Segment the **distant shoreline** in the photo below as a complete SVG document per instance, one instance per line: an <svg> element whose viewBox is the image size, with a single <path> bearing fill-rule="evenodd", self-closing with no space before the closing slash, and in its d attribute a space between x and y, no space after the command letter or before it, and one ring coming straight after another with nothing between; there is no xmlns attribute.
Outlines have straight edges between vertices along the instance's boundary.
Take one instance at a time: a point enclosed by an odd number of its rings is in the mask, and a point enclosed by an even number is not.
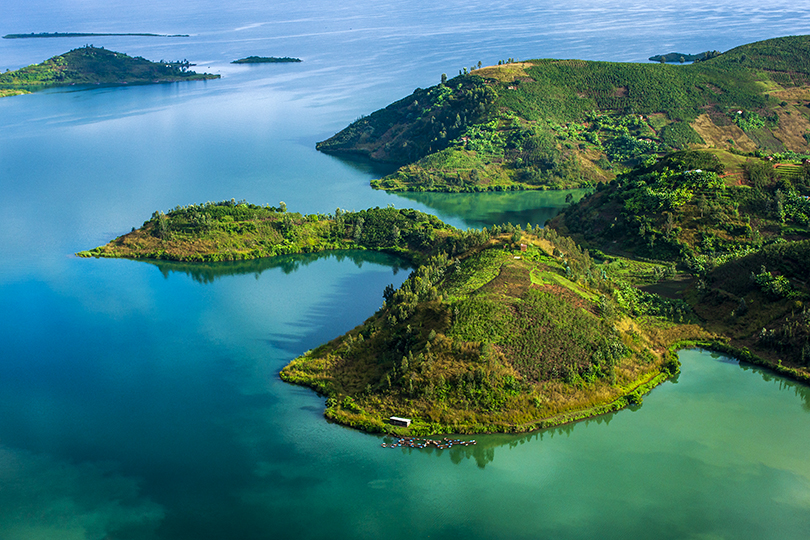
<svg viewBox="0 0 810 540"><path fill-rule="evenodd" d="M233 64L260 63L297 63L303 61L299 58L287 57L268 57L250 56L248 57L237 60L230 62Z"/></svg>
<svg viewBox="0 0 810 540"><path fill-rule="evenodd" d="M51 33L46 32L42 33L16 34L6 34L2 39L17 39L40 38L84 37L113 36L146 37L191 37L187 34L177 34L171 35L165 34L143 33L63 33L57 32Z"/></svg>

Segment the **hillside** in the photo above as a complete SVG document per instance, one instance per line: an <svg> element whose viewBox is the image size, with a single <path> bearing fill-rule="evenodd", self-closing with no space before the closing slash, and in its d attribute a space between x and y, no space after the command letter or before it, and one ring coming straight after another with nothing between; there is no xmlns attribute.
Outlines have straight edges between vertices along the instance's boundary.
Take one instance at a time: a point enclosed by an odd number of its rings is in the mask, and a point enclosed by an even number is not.
<svg viewBox="0 0 810 540"><path fill-rule="evenodd" d="M18 91L31 91L53 86L103 84L140 84L210 79L219 78L219 75L197 73L188 70L188 62L152 62L140 57L131 57L125 54L91 46L85 46L54 57L44 62L0 74L0 96L5 91L19 93Z"/></svg>
<svg viewBox="0 0 810 540"><path fill-rule="evenodd" d="M420 434L438 433L519 432L546 427L610 411L642 401L642 394L677 371L678 365L667 349L677 339L709 336L690 322L691 314L684 303L642 294L630 285L631 274L621 265L599 265L567 239L540 228L525 232L510 226L485 232L489 241L453 260L442 253L417 269L399 290L386 289L384 307L358 328L292 361L280 374L285 381L309 386L328 397L325 415L331 420L372 432ZM411 428L398 428L387 422L390 415L414 419ZM634 270L651 271L658 266L632 263ZM524 251L517 242L527 243Z"/></svg>
<svg viewBox="0 0 810 540"><path fill-rule="evenodd" d="M205 281L233 268L210 268L210 263L349 249L386 251L418 266L401 288L381 290L385 306L361 326L292 362L281 374L286 381L308 385L329 396L328 418L370 431L398 431L385 420L394 413L406 414L417 420L410 433L505 431L525 431L614 410L640 401L643 393L678 370L667 348L682 338L712 337L691 322L694 317L682 301L671 301L640 291L636 286L655 282L669 272L665 266L631 261L599 264L567 238L558 236L554 230L506 225L479 230L460 231L425 213L388 207L354 212L337 211L332 215L303 215L287 211L286 206L259 206L231 200L176 208L168 213L156 212L143 226L100 247L77 254L84 257L120 257L185 262L173 268Z"/></svg>
<svg viewBox="0 0 810 540"><path fill-rule="evenodd" d="M715 148L743 154L808 153L810 132L810 36L793 36L749 44L689 65L638 64L545 59L480 68L427 89L417 89L413 94L355 122L331 138L316 145L320 151L337 154L356 154L401 166L397 172L371 184L386 190L470 191L580 187L610 181L620 171L671 151L692 148Z"/></svg>
<svg viewBox="0 0 810 540"><path fill-rule="evenodd" d="M744 348L771 361L806 369L810 366L810 311L806 307L810 294L810 165L774 167L771 162L753 159L735 164L731 155L690 151L673 154L654 164L642 166L621 175L557 216L549 225L599 253L672 262L687 274L678 279L648 289L687 301L708 331L725 336L739 352ZM738 168L739 174L727 174Z"/></svg>

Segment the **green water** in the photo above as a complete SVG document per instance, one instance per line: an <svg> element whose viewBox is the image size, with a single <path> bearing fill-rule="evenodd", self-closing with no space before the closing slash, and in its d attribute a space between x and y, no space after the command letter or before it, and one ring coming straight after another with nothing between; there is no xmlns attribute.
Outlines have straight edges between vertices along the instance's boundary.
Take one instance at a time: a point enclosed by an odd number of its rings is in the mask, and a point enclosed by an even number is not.
<svg viewBox="0 0 810 540"><path fill-rule="evenodd" d="M212 265L74 258L73 253L100 245L176 205L235 198L307 213L392 205L431 211L459 228L499 223L542 224L565 205L565 193L392 194L371 190L368 183L388 169L316 153L315 146L351 121L478 61L538 57L641 61L660 52L722 50L753 40L807 32L810 11L799 2L775 0L765 6L737 0L656 5L618 1L530 2L293 2L185 0L162 2L31 0L3 5L0 34L50 31L183 33L190 38L93 37L92 44L152 59L186 59L224 77L209 82L117 88L64 88L0 101L0 540L190 540L319 538L806 539L810 528L810 417L808 388L700 351L682 351L683 374L653 391L639 408L528 436L478 436L478 446L439 451L383 450L380 439L325 422L322 396L279 380L278 372L289 360L361 323L381 305L384 286L403 282L409 272L401 261L369 252L336 253ZM87 44L83 37L0 41L0 69L14 69ZM229 61L250 55L302 57L295 65L233 66Z"/></svg>

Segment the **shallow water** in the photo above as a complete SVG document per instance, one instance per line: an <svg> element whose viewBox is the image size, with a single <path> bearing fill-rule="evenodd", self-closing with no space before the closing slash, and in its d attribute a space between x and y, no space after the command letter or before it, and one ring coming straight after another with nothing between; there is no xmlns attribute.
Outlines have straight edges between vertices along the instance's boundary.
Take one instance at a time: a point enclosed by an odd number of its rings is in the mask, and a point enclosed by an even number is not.
<svg viewBox="0 0 810 540"><path fill-rule="evenodd" d="M656 53L724 50L753 40L807 32L810 9L782 0L759 7L740 1L660 3L576 0L567 4L506 2L230 2L60 2L35 0L3 4L0 34L51 31L189 33L191 38L95 38L0 40L0 67L13 69L88 43L153 59L187 59L223 78L208 82L117 88L67 88L0 100L0 428L0 539L128 539L433 537L604 538L804 538L810 526L810 418L808 388L698 351L682 352L683 374L652 392L640 408L532 435L478 437L478 446L431 452L381 450L379 439L326 423L322 417L323 399L308 390L281 383L277 373L290 359L360 323L381 305L384 285L404 281L409 270L393 258L363 252L208 265L77 259L71 254L101 244L175 205L233 198L274 205L283 199L291 210L307 213L392 205L431 211L460 228L498 223L541 224L564 205L565 193L429 194L390 195L368 187L385 169L319 154L313 145L362 115L479 61L490 64L509 57L563 57L641 61ZM252 54L301 57L301 65L232 66L229 61Z"/></svg>

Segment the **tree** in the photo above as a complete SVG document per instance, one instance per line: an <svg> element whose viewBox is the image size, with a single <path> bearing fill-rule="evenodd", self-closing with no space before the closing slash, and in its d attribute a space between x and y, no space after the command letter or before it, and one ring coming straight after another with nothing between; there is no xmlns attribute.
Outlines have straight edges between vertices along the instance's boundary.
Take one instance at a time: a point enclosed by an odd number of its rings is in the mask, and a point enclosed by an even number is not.
<svg viewBox="0 0 810 540"><path fill-rule="evenodd" d="M445 85L447 81L447 77L446 73L442 73L441 78L441 84L444 85Z"/></svg>
<svg viewBox="0 0 810 540"><path fill-rule="evenodd" d="M482 61L479 60L477 64L478 68L480 69L482 66Z"/></svg>
<svg viewBox="0 0 810 540"><path fill-rule="evenodd" d="M287 206L285 202L284 201L280 201L279 204L279 211L283 213L285 213L287 210Z"/></svg>

